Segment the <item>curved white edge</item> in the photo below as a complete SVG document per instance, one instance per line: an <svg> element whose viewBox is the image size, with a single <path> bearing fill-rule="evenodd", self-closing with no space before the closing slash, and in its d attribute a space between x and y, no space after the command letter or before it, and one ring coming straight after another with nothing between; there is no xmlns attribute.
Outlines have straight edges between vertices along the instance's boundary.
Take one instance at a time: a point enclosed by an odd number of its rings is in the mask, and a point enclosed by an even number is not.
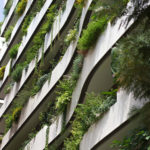
<svg viewBox="0 0 150 150"><path fill-rule="evenodd" d="M20 26L24 19L31 6L33 2L33 0L29 0L31 1L28 1L26 8L22 16L18 18L20 19L17 20L17 24L16 22L14 29L13 27L13 30L11 34L11 36L8 42L7 43L7 47L1 51L0 60L1 61L7 51L8 47L9 44L10 46L10 44L14 38L17 32L20 27Z"/></svg>
<svg viewBox="0 0 150 150"><path fill-rule="evenodd" d="M3 25L1 27L1 35L2 35L9 21L12 16L12 15L14 12L18 2L20 1L18 0L14 0L9 12L7 16L4 21Z"/></svg>
<svg viewBox="0 0 150 150"><path fill-rule="evenodd" d="M108 112L103 115L97 122L92 125L84 136L80 144L80 150L90 150L100 141L109 134L116 129L122 124L129 119L129 113L131 109L134 106L138 106L136 107L141 108L144 104L145 103L144 101L136 100L133 98L133 94L131 93L127 93L123 90L121 89L117 94L117 102L110 108Z"/></svg>
<svg viewBox="0 0 150 150"><path fill-rule="evenodd" d="M51 4L52 2L52 0L48 1L46 1L40 12L36 14L36 15L33 19L31 23L28 28L27 35L23 37L22 43L19 48L18 51L18 52L17 56L15 60L13 60L12 65L12 69L13 67L16 63L19 58L19 57L23 51L26 45L29 41L33 33L33 31L35 31L40 22L44 16L47 10ZM0 61L6 52L7 48L8 47L4 48L3 47L2 54L0 57ZM33 1L34 0L30 1L28 4L28 7L27 8L31 6L31 4ZM25 10L27 11L25 11L23 17L26 14L28 9ZM0 84L0 87L4 86L2 85L4 84ZM18 30L16 29L13 30L14 32ZM21 17L20 19L22 20L23 18ZM20 23L21 22L17 23L20 24ZM16 28L18 27L16 26L15 26ZM8 79L8 76L7 77Z"/></svg>
<svg viewBox="0 0 150 150"><path fill-rule="evenodd" d="M0 110L0 119L4 113L11 103L17 94L18 92L24 84L25 82L28 78L34 69L36 64L36 60L34 59L29 65L28 70L24 69L23 72L21 79L19 83L15 83L11 90L9 94L8 93L4 99L5 101L3 105ZM67 20L68 17L73 7L74 1L69 0L68 2L67 0L66 11L62 14L61 15L61 21L59 17L57 17L55 23L54 21L54 26L57 28L54 28L53 32L53 36L47 36L47 35L51 35L51 32L46 35L47 39L46 37L45 39L44 46L45 53L47 51L49 46L50 46L51 42L49 41L53 41L57 35L64 25ZM39 49L39 55L38 60L39 62L42 56L42 48ZM57 80L58 79L54 77L54 80L52 80L55 84L55 80ZM75 49L74 44L72 45L70 47ZM58 24L58 22L60 22L60 27ZM70 54L69 53L67 57L69 57ZM51 77L52 79L53 77L53 73ZM66 65L68 62L69 61L66 61ZM71 53L71 58L72 56L72 51ZM61 65L59 65L55 66L57 67ZM60 74L62 73L60 69ZM5 80L2 80L4 81L0 84L2 84ZM5 79L7 77L6 75ZM58 76L58 71L57 74ZM59 28L57 27L59 26ZM59 63L61 64L61 62ZM51 86L53 86L52 84Z"/></svg>

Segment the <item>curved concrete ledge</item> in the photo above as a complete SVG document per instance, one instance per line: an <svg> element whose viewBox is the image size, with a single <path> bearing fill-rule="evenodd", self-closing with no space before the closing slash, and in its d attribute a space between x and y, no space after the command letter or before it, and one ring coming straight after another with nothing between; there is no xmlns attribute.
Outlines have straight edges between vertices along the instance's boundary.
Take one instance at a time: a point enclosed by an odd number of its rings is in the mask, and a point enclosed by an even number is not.
<svg viewBox="0 0 150 150"><path fill-rule="evenodd" d="M12 16L19 1L20 0L14 0L9 12L7 16L4 21L3 25L1 27L1 37L2 35L3 34L6 27Z"/></svg>
<svg viewBox="0 0 150 150"><path fill-rule="evenodd" d="M137 106L139 108L143 106L144 102L138 100L134 100L132 93L129 94L122 90L120 90L117 94L117 101L110 109L107 113L105 113L103 117L89 128L88 132L85 134L80 144L80 150L90 150L101 140L117 128L122 124L129 119L129 117L128 115L130 111L133 106Z"/></svg>
<svg viewBox="0 0 150 150"><path fill-rule="evenodd" d="M22 23L26 15L30 9L31 6L33 2L33 0L29 0L31 1L28 1L26 8L22 16L20 17L19 18L13 30L10 38L8 42L7 43L8 46L4 49L1 51L0 59L0 63L1 62L4 56L9 49L8 48L10 44L11 44L13 39L15 38L16 34Z"/></svg>
<svg viewBox="0 0 150 150"><path fill-rule="evenodd" d="M0 119L10 105L17 94L29 77L34 70L36 64L36 60L34 59L29 65L28 70L24 69L22 75L21 79L19 83L15 83L11 90L9 94L8 93L4 99L4 103L0 110ZM66 11L61 15L61 21L59 17L57 17L55 23L54 21L54 26L57 28L54 28L53 35L52 37L51 32L48 34L46 36L44 44L44 52L46 52L49 48L51 44L50 40L51 41L53 41L56 37L59 32L62 28L67 20L71 11L73 7L74 1L70 0L68 0L66 7ZM41 49L40 47L38 60L39 62L42 56L42 48ZM57 71L57 74L61 74L61 70L60 69L58 73ZM69 46L72 48L75 46L73 45ZM51 81L53 81L58 78L56 78L54 76L54 80ZM60 26L58 23L60 20ZM73 54L72 52L71 56L71 58ZM60 65L55 66L57 67ZM68 63L68 61L65 62ZM52 75L51 78L53 78ZM6 74L6 76L5 79L7 76ZM69 54L68 55L69 57Z"/></svg>

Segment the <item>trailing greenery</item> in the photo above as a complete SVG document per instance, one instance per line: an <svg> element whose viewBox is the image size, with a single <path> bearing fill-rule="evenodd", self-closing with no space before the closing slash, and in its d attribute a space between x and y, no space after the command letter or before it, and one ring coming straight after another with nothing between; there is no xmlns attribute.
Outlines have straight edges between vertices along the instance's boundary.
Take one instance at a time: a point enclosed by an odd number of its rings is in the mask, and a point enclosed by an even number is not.
<svg viewBox="0 0 150 150"><path fill-rule="evenodd" d="M3 79L6 66L4 66L0 68L0 80L2 80Z"/></svg>
<svg viewBox="0 0 150 150"><path fill-rule="evenodd" d="M26 18L24 20L21 30L23 33L23 35L26 35L27 34L27 30L33 18L33 16L31 15L30 15L26 16Z"/></svg>
<svg viewBox="0 0 150 150"><path fill-rule="evenodd" d="M70 102L74 88L75 88L77 80L78 80L79 74L81 70L83 61L83 56L78 55L75 60L73 64L73 72L70 77L67 78L62 81L60 81L58 86L57 87L59 90L55 93L57 94L56 103L56 108L58 111L59 112L63 112L65 109L68 103L69 102Z"/></svg>
<svg viewBox="0 0 150 150"><path fill-rule="evenodd" d="M87 131L91 125L97 121L105 112L109 110L109 109L116 101L116 90L114 90L110 92L105 92L97 95L94 93L87 94L86 99L84 104L78 104L78 105L75 111L75 118L72 124L71 136L66 139L64 143L64 149L67 150L77 150L79 149L79 145L81 141L83 136Z"/></svg>
<svg viewBox="0 0 150 150"><path fill-rule="evenodd" d="M123 137L125 138L121 141L117 140L113 141L113 144L110 146L112 147L119 150L149 150L150 146L150 134L149 130L148 130L144 128L136 128L138 129L134 129L127 137Z"/></svg>
<svg viewBox="0 0 150 150"><path fill-rule="evenodd" d="M40 90L46 81L47 81L50 76L50 74L45 74L39 78L33 88L31 96L32 95L33 97L39 90L40 92Z"/></svg>
<svg viewBox="0 0 150 150"><path fill-rule="evenodd" d="M16 10L16 14L20 16L22 15L25 10L28 0L21 0L18 4Z"/></svg>
<svg viewBox="0 0 150 150"><path fill-rule="evenodd" d="M146 30L142 27L143 28L139 27L136 29L130 34L125 37L113 48L112 53L112 71L114 75L116 81L119 85L119 86L123 88L129 92L133 92L135 98L148 98L150 95L150 78L149 80L150 72L149 74L150 66L150 58L149 60L150 54L150 50L149 52L150 46L150 40L149 38L150 30Z"/></svg>
<svg viewBox="0 0 150 150"><path fill-rule="evenodd" d="M101 33L103 32L105 28L108 21L107 16L104 17L98 20L90 22L87 27L87 29L83 30L83 33L81 37L78 42L79 42L78 45L78 49L81 50L87 50L92 47L95 43L100 34Z"/></svg>
<svg viewBox="0 0 150 150"><path fill-rule="evenodd" d="M11 36L11 34L13 30L14 27L13 26L9 26L9 28L5 31L4 36L6 40L7 42Z"/></svg>
<svg viewBox="0 0 150 150"><path fill-rule="evenodd" d="M12 58L12 59L16 57L18 52L18 49L20 45L20 43L15 45L10 49L9 54L10 58Z"/></svg>

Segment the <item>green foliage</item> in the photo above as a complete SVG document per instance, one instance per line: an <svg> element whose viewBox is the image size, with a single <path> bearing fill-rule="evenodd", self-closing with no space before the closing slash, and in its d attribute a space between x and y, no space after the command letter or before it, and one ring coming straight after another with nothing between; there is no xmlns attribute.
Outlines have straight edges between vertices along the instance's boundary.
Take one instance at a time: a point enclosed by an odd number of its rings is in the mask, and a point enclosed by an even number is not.
<svg viewBox="0 0 150 150"><path fill-rule="evenodd" d="M88 0L76 0L75 3L75 7L77 8L81 8L79 9L83 8L87 1Z"/></svg>
<svg viewBox="0 0 150 150"><path fill-rule="evenodd" d="M9 28L5 31L4 36L6 40L7 42L11 36L11 34L13 30L14 27L13 26L9 26Z"/></svg>
<svg viewBox="0 0 150 150"><path fill-rule="evenodd" d="M4 9L3 13L5 17L7 16L13 3L13 0L9 0L7 3L5 8Z"/></svg>
<svg viewBox="0 0 150 150"><path fill-rule="evenodd" d="M14 84L15 83L10 83L9 86L8 84L4 90L4 93L7 94L9 93Z"/></svg>
<svg viewBox="0 0 150 150"><path fill-rule="evenodd" d="M56 100L57 100L56 104L56 108L58 111L59 112L63 112L65 109L68 103L69 102L70 102L72 95L74 89L80 73L81 71L83 60L83 56L78 55L75 60L73 64L73 69L72 73L70 77L67 78L69 79L65 79L62 81L60 81L58 86L57 87L59 91L55 92L57 93L57 97Z"/></svg>
<svg viewBox="0 0 150 150"><path fill-rule="evenodd" d="M101 33L103 32L108 21L107 16L105 16L99 19L100 20L93 21L88 24L87 29L83 30L83 33L80 39L79 38L78 49L81 50L87 50L93 46L98 38L100 34Z"/></svg>
<svg viewBox="0 0 150 150"><path fill-rule="evenodd" d="M113 144L111 146L116 149L121 150L136 150L134 149L139 150L148 150L149 146L150 138L150 133L147 129L139 128L138 129L134 129L130 134L121 141L117 140L113 141Z"/></svg>
<svg viewBox="0 0 150 150"><path fill-rule="evenodd" d="M15 69L12 73L12 77L15 82L19 82L20 78L21 80L22 73L24 66L22 64L18 64Z"/></svg>
<svg viewBox="0 0 150 150"><path fill-rule="evenodd" d="M65 140L64 145L64 149L67 150L75 150L79 149L79 145L81 141L83 136L87 131L91 125L97 121L105 112L109 110L109 109L116 101L116 90L108 93L105 93L97 95L93 93L87 94L85 102L85 104L79 104L75 111L75 119L72 124L71 136Z"/></svg>
<svg viewBox="0 0 150 150"><path fill-rule="evenodd" d="M68 46L72 40L73 42L76 38L77 30L76 28L69 30L69 32L66 37L64 41L64 43L65 41Z"/></svg>
<svg viewBox="0 0 150 150"><path fill-rule="evenodd" d="M50 75L51 74L44 74L44 75L40 77L37 81L36 85L33 87L32 94L31 95L33 96L41 89L44 84L48 79Z"/></svg>
<svg viewBox="0 0 150 150"><path fill-rule="evenodd" d="M26 35L27 34L27 30L33 18L33 16L32 15L28 15L28 17L27 15L23 23L21 30L23 33L23 35Z"/></svg>
<svg viewBox="0 0 150 150"><path fill-rule="evenodd" d="M114 19L119 17L125 13L126 11L126 9L125 9L129 0L102 0L100 1L94 0L93 3L92 7L91 5L92 9L93 10L94 10L92 17L92 19L96 20L94 19L100 18L106 15L107 15L108 19L110 20L114 20Z"/></svg>
<svg viewBox="0 0 150 150"><path fill-rule="evenodd" d="M5 120L5 133L11 128L13 123L13 119L12 115L7 114L7 115L4 116Z"/></svg>
<svg viewBox="0 0 150 150"><path fill-rule="evenodd" d="M22 107L18 107L14 109L12 115L13 121L16 122L17 122L19 118L21 113Z"/></svg>
<svg viewBox="0 0 150 150"><path fill-rule="evenodd" d="M2 80L3 79L6 66L4 66L0 68L0 80Z"/></svg>
<svg viewBox="0 0 150 150"><path fill-rule="evenodd" d="M63 112L65 109L68 103L71 99L73 90L75 86L75 81L74 81L70 79L69 80L67 79L62 80L64 81L60 81L58 86L56 87L60 90L58 92L57 90L57 95L58 95L56 99L57 100L56 107L56 108L59 112Z"/></svg>
<svg viewBox="0 0 150 150"><path fill-rule="evenodd" d="M10 58L12 58L12 59L16 57L18 52L18 49L20 45L20 43L15 45L10 49L9 54Z"/></svg>
<svg viewBox="0 0 150 150"><path fill-rule="evenodd" d="M43 44L46 33L49 31L52 25L52 24L54 21L56 14L56 5L52 5L49 9L46 15L46 21L42 26L40 29L40 31L35 35L33 39L33 43L31 47L28 51L26 55L26 60L27 64L30 63L31 60L36 56L39 49Z"/></svg>
<svg viewBox="0 0 150 150"><path fill-rule="evenodd" d="M150 40L149 38L150 30L144 30L143 27L142 28L138 28L133 31L132 32L132 33L122 39L116 46L112 51L112 71L114 75L116 81L119 85L120 86L129 92L133 92L135 98L145 98L150 97L150 78L149 80L150 72L149 74L150 66L150 58L149 60L150 54L150 50L149 52L150 46Z"/></svg>
<svg viewBox="0 0 150 150"><path fill-rule="evenodd" d="M16 14L20 16L22 15L25 10L28 0L21 0L18 4L16 10Z"/></svg>
<svg viewBox="0 0 150 150"><path fill-rule="evenodd" d="M83 61L83 56L82 55L78 55L75 59L73 65L73 70L71 75L72 79L73 80L77 80L79 77L80 72L81 72Z"/></svg>

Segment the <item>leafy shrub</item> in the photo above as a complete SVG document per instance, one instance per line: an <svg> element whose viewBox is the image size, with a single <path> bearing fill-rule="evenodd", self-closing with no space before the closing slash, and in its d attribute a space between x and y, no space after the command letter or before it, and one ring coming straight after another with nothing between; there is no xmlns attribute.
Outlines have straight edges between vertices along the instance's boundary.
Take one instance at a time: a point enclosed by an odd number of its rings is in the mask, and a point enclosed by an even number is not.
<svg viewBox="0 0 150 150"><path fill-rule="evenodd" d="M5 127L6 125L5 129L5 133L11 128L13 123L13 119L12 115L7 114L7 115L4 116L5 120Z"/></svg>
<svg viewBox="0 0 150 150"><path fill-rule="evenodd" d="M98 120L105 112L109 110L109 109L116 101L116 90L114 90L114 91L97 95L93 93L87 94L85 104L79 104L76 109L75 112L75 119L72 124L71 135L70 137L65 140L64 144L65 150L77 150L84 134L86 133L90 126Z"/></svg>
<svg viewBox="0 0 150 150"><path fill-rule="evenodd" d="M121 40L112 51L112 71L114 75L116 81L119 85L119 86L123 88L129 92L133 92L135 98L145 98L150 97L150 78L149 80L150 72L149 74L150 66L150 59L149 61L150 54L150 50L149 52L150 46L150 40L149 38L150 30L145 31L142 29L137 28L134 32Z"/></svg>
<svg viewBox="0 0 150 150"><path fill-rule="evenodd" d="M12 26L10 26L6 31L4 34L4 36L5 38L7 42L11 36L11 34L13 30L14 27Z"/></svg>
<svg viewBox="0 0 150 150"><path fill-rule="evenodd" d="M117 148L119 150L136 150L134 149L141 150L148 150L149 146L150 137L150 133L147 129L143 128L136 128L138 129L134 129L127 137L123 137L125 138L121 141L117 140L113 141L113 144L110 146L116 149Z"/></svg>
<svg viewBox="0 0 150 150"><path fill-rule="evenodd" d="M18 65L17 65L15 69L12 73L12 77L14 81L18 82L21 78L23 69L25 67L21 64L20 64Z"/></svg>
<svg viewBox="0 0 150 150"><path fill-rule="evenodd" d="M2 80L3 79L6 66L4 66L0 68L0 80Z"/></svg>
<svg viewBox="0 0 150 150"><path fill-rule="evenodd" d="M49 78L49 74L45 74L39 78L36 84L33 88L32 92L32 96L33 96L41 89L44 84L48 79Z"/></svg>
<svg viewBox="0 0 150 150"><path fill-rule="evenodd" d="M16 122L17 122L19 118L21 113L22 107L18 107L16 108L15 108L12 114L13 121Z"/></svg>
<svg viewBox="0 0 150 150"><path fill-rule="evenodd" d="M20 43L15 45L10 49L9 54L10 58L12 58L12 59L16 57L18 52L18 49L20 45Z"/></svg>
<svg viewBox="0 0 150 150"><path fill-rule="evenodd" d="M22 15L26 7L28 0L21 0L18 4L16 10L16 15L17 13L20 17Z"/></svg>
<svg viewBox="0 0 150 150"><path fill-rule="evenodd" d="M83 33L80 39L79 38L78 49L81 50L87 50L92 47L95 43L100 34L101 33L103 32L108 21L107 16L104 17L96 21L93 21L88 24L87 29L83 30Z"/></svg>

